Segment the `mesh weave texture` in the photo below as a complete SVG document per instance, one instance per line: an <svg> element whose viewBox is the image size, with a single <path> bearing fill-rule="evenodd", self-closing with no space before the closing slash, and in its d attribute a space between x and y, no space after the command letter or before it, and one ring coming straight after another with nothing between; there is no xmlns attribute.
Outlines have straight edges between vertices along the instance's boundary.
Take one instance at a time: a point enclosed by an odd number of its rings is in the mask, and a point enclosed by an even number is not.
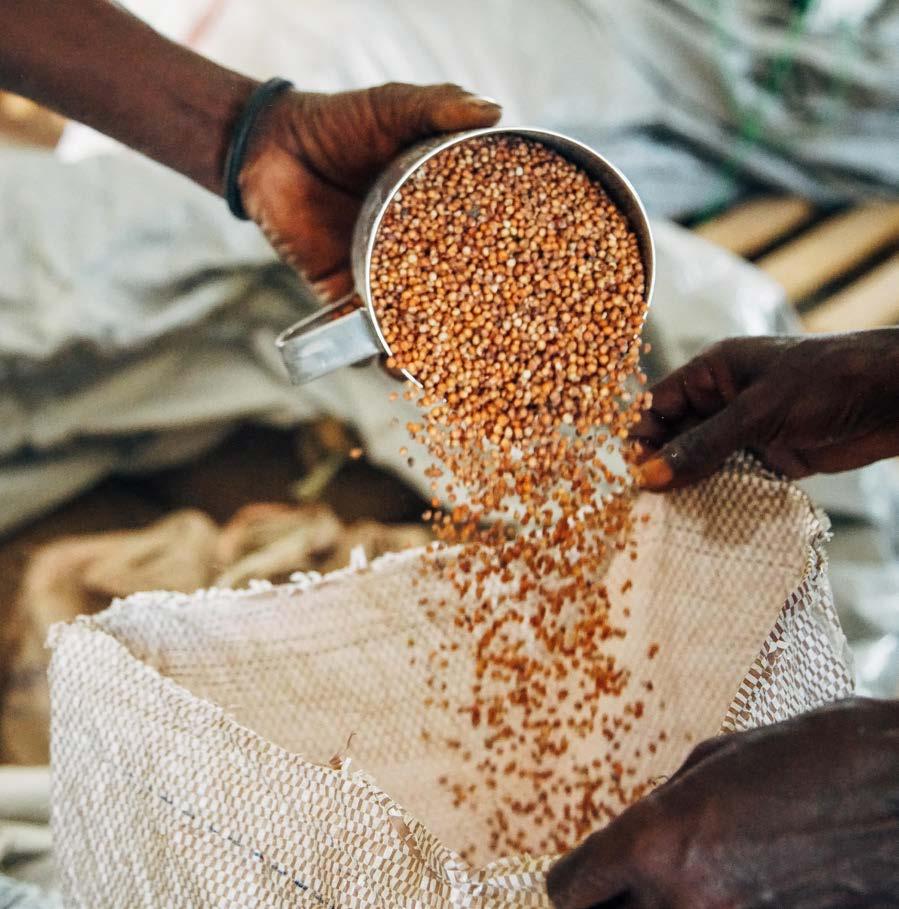
<svg viewBox="0 0 899 909"><path fill-rule="evenodd" d="M477 847L467 862L458 854L465 846L485 844L489 801L455 810L437 777L473 772L444 741L453 737L476 750L481 741L457 713L424 708L425 659L410 665L410 638L421 653L458 634L448 617L428 620L419 604L421 551L411 551L320 578L307 575L286 586L257 585L246 592L142 593L51 632L53 823L66 903L78 907L455 907L548 906L543 878L552 856L520 855L496 859ZM634 586L613 607L630 609L626 637L608 646L632 673L632 686L652 678L644 715L622 750L644 779L673 773L695 743L714 734L776 722L851 693L854 682L826 576L824 520L795 486L771 477L745 457L695 488L663 496L642 495L635 506L650 519L640 524L639 560L614 560L607 571L610 591L630 577ZM462 645L445 673L451 703L463 703L470 692L472 668ZM663 729L668 735L653 754L639 747ZM602 743L582 740L577 747L585 757ZM443 582L434 571L426 582L437 595ZM661 645L650 667L646 655L649 642ZM602 710L619 710L618 698ZM350 756L333 765L336 752Z"/></svg>

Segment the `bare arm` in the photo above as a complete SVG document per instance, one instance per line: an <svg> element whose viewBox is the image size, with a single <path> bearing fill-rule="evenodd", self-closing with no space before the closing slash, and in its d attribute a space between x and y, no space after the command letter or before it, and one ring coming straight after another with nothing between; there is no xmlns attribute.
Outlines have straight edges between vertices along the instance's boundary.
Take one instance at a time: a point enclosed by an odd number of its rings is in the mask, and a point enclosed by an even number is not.
<svg viewBox="0 0 899 909"><path fill-rule="evenodd" d="M0 0L0 87L24 95L120 141L221 195L223 191L224 165L234 125L257 83L166 39L108 0ZM497 104L451 85L422 86L391 84L375 88L329 95L297 91L283 92L256 121L239 181L244 207L285 261L302 273L325 297L338 297L350 290L349 248L352 228L366 190L389 161L406 146L434 133L493 125L501 114Z"/></svg>
<svg viewBox="0 0 899 909"><path fill-rule="evenodd" d="M0 87L25 96L116 139L183 174L216 193L221 193L225 158L231 127L257 83L168 40L109 0L4 0L0 7Z"/></svg>

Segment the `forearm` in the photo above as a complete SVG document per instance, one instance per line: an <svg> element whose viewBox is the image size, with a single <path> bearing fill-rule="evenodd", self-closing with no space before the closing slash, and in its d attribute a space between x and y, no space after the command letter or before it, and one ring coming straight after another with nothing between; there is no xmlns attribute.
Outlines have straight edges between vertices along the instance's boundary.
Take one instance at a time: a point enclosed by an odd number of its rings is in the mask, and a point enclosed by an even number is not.
<svg viewBox="0 0 899 909"><path fill-rule="evenodd" d="M215 193L222 192L224 162L232 126L256 83L222 67L165 38L108 0L1 0L0 5L0 88L31 98L73 120L80 121L183 174Z"/></svg>

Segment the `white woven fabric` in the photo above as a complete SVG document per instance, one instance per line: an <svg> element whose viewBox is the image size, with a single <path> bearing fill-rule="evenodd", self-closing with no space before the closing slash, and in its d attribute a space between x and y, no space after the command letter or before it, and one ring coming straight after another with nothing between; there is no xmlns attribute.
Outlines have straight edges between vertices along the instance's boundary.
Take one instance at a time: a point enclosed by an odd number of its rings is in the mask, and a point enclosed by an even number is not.
<svg viewBox="0 0 899 909"><path fill-rule="evenodd" d="M291 585L189 595L141 594L52 632L53 824L67 905L82 907L453 907L547 906L543 876L553 857L536 854L491 859L482 846L469 864L458 853L470 843L484 844L489 800L455 810L438 776L473 772L444 741L449 736L477 749L481 740L457 714L423 707L425 659L410 665L410 657L458 634L449 617L427 620L411 581L419 573L422 555L417 550L321 578L304 576ZM646 712L621 751L643 779L671 773L697 741L719 732L777 721L852 692L852 679L825 575L823 521L796 487L764 475L746 462L739 462L697 488L662 497L641 496L636 509L651 516L641 527L640 559L611 563L610 590L630 576L634 587L614 605L631 610L625 639L608 643L637 686L651 676L655 691L645 694ZM463 642L445 673L450 701L463 703L470 692L471 669ZM668 734L653 754L643 746L662 730ZM577 746L583 756L603 744L586 740ZM651 663L645 658L650 641L661 646ZM602 706L613 714L621 707L617 698ZM426 583L433 591L443 583L435 573Z"/></svg>

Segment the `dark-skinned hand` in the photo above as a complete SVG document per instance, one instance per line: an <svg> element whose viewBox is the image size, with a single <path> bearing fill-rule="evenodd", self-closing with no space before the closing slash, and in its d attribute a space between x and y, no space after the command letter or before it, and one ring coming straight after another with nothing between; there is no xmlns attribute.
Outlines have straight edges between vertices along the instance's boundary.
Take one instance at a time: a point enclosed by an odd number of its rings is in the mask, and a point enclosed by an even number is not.
<svg viewBox="0 0 899 909"><path fill-rule="evenodd" d="M709 740L696 748L677 774L556 863L548 875L549 894L556 909L832 909L839 907L893 907L899 905L899 702L850 699L780 724Z"/></svg>
<svg viewBox="0 0 899 909"><path fill-rule="evenodd" d="M631 434L648 454L642 466L642 484L649 489L663 490L686 485L713 473L734 450L750 449L771 468L791 478L847 470L899 454L899 328L888 328L843 334L801 337L745 337L721 341L661 381L652 389L653 403Z"/></svg>
<svg viewBox="0 0 899 909"><path fill-rule="evenodd" d="M352 231L364 197L376 177L405 147L437 133L494 125L502 112L496 103L469 93L454 85L419 86L394 83L370 89L333 94L290 92L283 95L258 119L239 181L244 206L283 260L295 267L325 299L337 299L351 291L350 250Z"/></svg>

